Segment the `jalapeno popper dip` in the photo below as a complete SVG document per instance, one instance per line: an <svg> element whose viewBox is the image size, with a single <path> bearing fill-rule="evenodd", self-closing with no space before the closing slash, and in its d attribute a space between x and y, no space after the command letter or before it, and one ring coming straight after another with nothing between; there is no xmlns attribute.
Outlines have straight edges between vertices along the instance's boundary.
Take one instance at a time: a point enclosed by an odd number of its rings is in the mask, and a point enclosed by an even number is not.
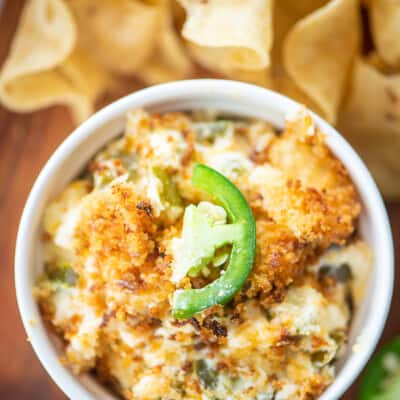
<svg viewBox="0 0 400 400"><path fill-rule="evenodd" d="M315 399L335 378L335 362L343 353L354 311L360 304L372 259L368 246L357 233L357 221L361 208L356 190L345 168L326 146L324 137L306 111L301 111L287 121L282 132L265 122L202 112L155 115L142 110L128 113L125 132L96 155L80 178L69 184L61 194L48 205L43 219L45 271L34 289L44 318L65 343L65 362L77 373L89 371L125 399L252 399L256 400Z"/></svg>

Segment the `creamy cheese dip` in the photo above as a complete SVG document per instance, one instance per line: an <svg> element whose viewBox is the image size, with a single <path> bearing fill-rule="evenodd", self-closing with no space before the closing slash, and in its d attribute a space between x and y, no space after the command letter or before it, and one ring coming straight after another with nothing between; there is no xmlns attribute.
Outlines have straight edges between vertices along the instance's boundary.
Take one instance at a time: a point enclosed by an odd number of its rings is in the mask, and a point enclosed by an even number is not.
<svg viewBox="0 0 400 400"><path fill-rule="evenodd" d="M80 178L72 182L49 204L43 217L45 272L34 289L44 317L64 341L67 362L75 373L90 371L113 387L125 399L251 399L258 400L315 399L335 378L335 363L345 347L353 313L362 301L365 284L373 260L368 245L357 234L357 221L360 209L357 193L344 167L326 147L323 136L305 111L291 118L282 133L260 120L237 119L204 113L151 115L141 109L128 114L124 135L110 143L94 157ZM199 256L197 249L203 240L182 230L185 209L201 213L210 226L227 224L226 211L191 185L192 168L197 161L219 171L232 181L245 196L255 217L257 233L257 252L252 272L239 293L226 306L216 305L186 320L176 320L171 315L171 302L176 289L203 287L223 274L229 261L230 246L219 248L198 273L191 276L188 268Z"/></svg>

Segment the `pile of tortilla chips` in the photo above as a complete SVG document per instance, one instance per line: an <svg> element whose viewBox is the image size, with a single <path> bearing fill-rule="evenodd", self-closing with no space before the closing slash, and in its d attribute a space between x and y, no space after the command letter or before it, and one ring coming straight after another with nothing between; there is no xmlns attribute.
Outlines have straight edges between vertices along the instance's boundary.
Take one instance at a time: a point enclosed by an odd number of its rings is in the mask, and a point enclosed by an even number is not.
<svg viewBox="0 0 400 400"><path fill-rule="evenodd" d="M123 77L132 76L147 85L178 79L215 76L247 81L279 91L303 103L337 126L363 156L387 197L400 197L400 72L400 0L128 0L27 0L8 56L0 72L0 102L14 111L31 111L54 104L65 104L69 106L77 123L88 117L94 110L99 97L119 85Z"/></svg>

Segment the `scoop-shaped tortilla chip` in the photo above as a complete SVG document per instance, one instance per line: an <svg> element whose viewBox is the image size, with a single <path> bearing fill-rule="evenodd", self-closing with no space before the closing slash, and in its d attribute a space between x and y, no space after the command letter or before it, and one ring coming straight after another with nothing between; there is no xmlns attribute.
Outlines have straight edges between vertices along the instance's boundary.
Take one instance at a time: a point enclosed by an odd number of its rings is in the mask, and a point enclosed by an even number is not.
<svg viewBox="0 0 400 400"><path fill-rule="evenodd" d="M77 107L71 104L73 113L76 121L81 121L85 119L94 112L94 107L96 99L108 88L112 86L113 80L109 73L87 56L86 52L80 48L76 48L73 52L58 69L59 73L66 78L78 96L82 97L87 105L84 110L81 110Z"/></svg>
<svg viewBox="0 0 400 400"><path fill-rule="evenodd" d="M0 75L0 102L14 111L25 112L32 111L55 104L65 104L71 107L75 121L79 122L89 116L93 111L93 103L95 98L104 88L108 80L106 75L92 64L82 51L75 50L76 30L73 18L63 0L29 0L25 6L11 48Z"/></svg>
<svg viewBox="0 0 400 400"><path fill-rule="evenodd" d="M400 196L400 186L399 182L400 170L400 74L392 75L385 75L367 60L358 60L355 66L348 99L339 115L338 126L339 131L345 135L359 152L371 170L386 198L394 198Z"/></svg>
<svg viewBox="0 0 400 400"><path fill-rule="evenodd" d="M292 79L284 72L279 70L277 68L273 71L271 71L271 78L272 84L270 88L291 98L295 100L320 115L323 115L323 112L318 103L317 103L296 85Z"/></svg>
<svg viewBox="0 0 400 400"><path fill-rule="evenodd" d="M251 70L235 69L225 72L224 76L229 79L250 83L265 87L272 88L271 72L269 68L264 68L259 70Z"/></svg>
<svg viewBox="0 0 400 400"><path fill-rule="evenodd" d="M331 122L335 121L337 113L342 97L350 68L359 45L360 25L358 9L358 2L354 0L331 0L328 4L317 10L295 24L286 37L283 48L284 65L289 75L293 80L321 109L325 118Z"/></svg>
<svg viewBox="0 0 400 400"><path fill-rule="evenodd" d="M179 0L180 4L184 7L187 13L187 17L183 27L182 33L185 38L195 44L209 50L212 54L213 64L212 69L222 70L243 69L248 70L261 69L269 65L270 61L269 53L272 43L272 0L209 0L204 2L196 0Z"/></svg>
<svg viewBox="0 0 400 400"><path fill-rule="evenodd" d="M280 0L273 3L273 35L274 41L271 53L272 64L264 70L250 71L238 70L226 71L223 75L230 78L258 84L282 93L294 99L312 109L317 113L321 113L321 109L298 87L288 75L282 64L282 56L281 54L282 44L286 35L294 25L294 24L307 15L311 13L328 2L328 0L304 0L300 2L296 0Z"/></svg>
<svg viewBox="0 0 400 400"><path fill-rule="evenodd" d="M23 9L17 30L14 37L9 54L3 66L1 73L1 77L2 81L10 81L18 77L52 68L60 64L72 51L76 42L76 29L73 17L63 0L29 0Z"/></svg>
<svg viewBox="0 0 400 400"><path fill-rule="evenodd" d="M274 64L280 60L282 47L285 37L290 30L297 22L329 2L329 0L304 0L300 1L296 0L280 0L273 3L273 39L274 37L272 52L272 63Z"/></svg>
<svg viewBox="0 0 400 400"><path fill-rule="evenodd" d="M374 0L369 3L371 18L371 28L374 41L378 52L386 63L395 66L400 66L400 0Z"/></svg>
<svg viewBox="0 0 400 400"><path fill-rule="evenodd" d="M136 73L137 76L148 84L155 84L175 80L184 79L192 72L193 65L181 40L178 33L175 29L174 25L171 0L163 0L161 4L161 12L160 23L158 29L158 34L157 43L151 55Z"/></svg>
<svg viewBox="0 0 400 400"><path fill-rule="evenodd" d="M76 50L62 63L58 67L31 74L22 75L8 81L0 80L0 101L10 109L20 112L28 112L56 104L64 104L70 107L75 122L80 123L94 112L94 103L96 98L105 88L108 85L109 79L108 75L89 60L82 51Z"/></svg>
<svg viewBox="0 0 400 400"><path fill-rule="evenodd" d="M94 59L107 68L116 73L129 74L134 73L144 62L151 53L156 44L158 35L160 15L160 4L150 4L137 0L67 0L75 16L78 28L79 43L90 55Z"/></svg>
<svg viewBox="0 0 400 400"><path fill-rule="evenodd" d="M294 25L298 21L314 11L318 8L326 4L329 0L304 0L300 2L295 0L280 0L273 3L273 36L274 40L271 55L272 64L269 67L257 70L249 70L234 68L228 65L215 62L221 55L221 49L208 47L198 46L191 42L187 42L188 49L195 60L202 66L220 74L226 78L238 80L256 84L278 91L308 106L318 113L322 113L320 107L296 85L286 72L282 64L281 50L283 41L286 35Z"/></svg>
<svg viewBox="0 0 400 400"><path fill-rule="evenodd" d="M247 82L267 87L270 81L269 78L268 68L264 68L256 70L252 70L237 68L233 68L226 64L216 64L216 60L223 54L220 48L214 48L199 46L192 43L193 42L186 41L185 45L192 58L202 67L215 73L220 75L225 78Z"/></svg>

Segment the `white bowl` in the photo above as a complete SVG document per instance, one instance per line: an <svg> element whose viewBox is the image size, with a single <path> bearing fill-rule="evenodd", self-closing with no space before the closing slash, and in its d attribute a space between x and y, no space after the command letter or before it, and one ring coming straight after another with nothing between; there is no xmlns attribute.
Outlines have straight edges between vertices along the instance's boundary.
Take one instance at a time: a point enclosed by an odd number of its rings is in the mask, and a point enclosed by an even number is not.
<svg viewBox="0 0 400 400"><path fill-rule="evenodd" d="M15 276L18 304L26 332L37 355L51 377L70 398L82 400L115 398L89 376L75 377L59 360L61 351L54 337L46 329L31 291L43 267L40 251L40 222L45 205L58 193L82 170L89 159L107 142L121 133L124 127L124 118L127 111L140 107L159 112L189 109L215 109L235 114L260 118L282 127L286 115L300 107L297 103L279 94L251 85L232 81L214 80L192 80L165 84L138 91L115 102L95 114L74 131L55 152L45 166L34 184L23 213L19 229L16 248ZM321 400L335 400L341 397L363 368L373 351L384 327L391 300L394 275L393 246L389 222L381 196L369 172L359 157L342 136L319 116L313 115L317 124L327 135L327 143L335 154L345 164L358 190L363 203L363 212L360 219L360 232L373 249L376 262L370 278L368 291L363 305L357 312L352 325L350 340L345 357L338 363L338 374L334 382L321 396Z"/></svg>

